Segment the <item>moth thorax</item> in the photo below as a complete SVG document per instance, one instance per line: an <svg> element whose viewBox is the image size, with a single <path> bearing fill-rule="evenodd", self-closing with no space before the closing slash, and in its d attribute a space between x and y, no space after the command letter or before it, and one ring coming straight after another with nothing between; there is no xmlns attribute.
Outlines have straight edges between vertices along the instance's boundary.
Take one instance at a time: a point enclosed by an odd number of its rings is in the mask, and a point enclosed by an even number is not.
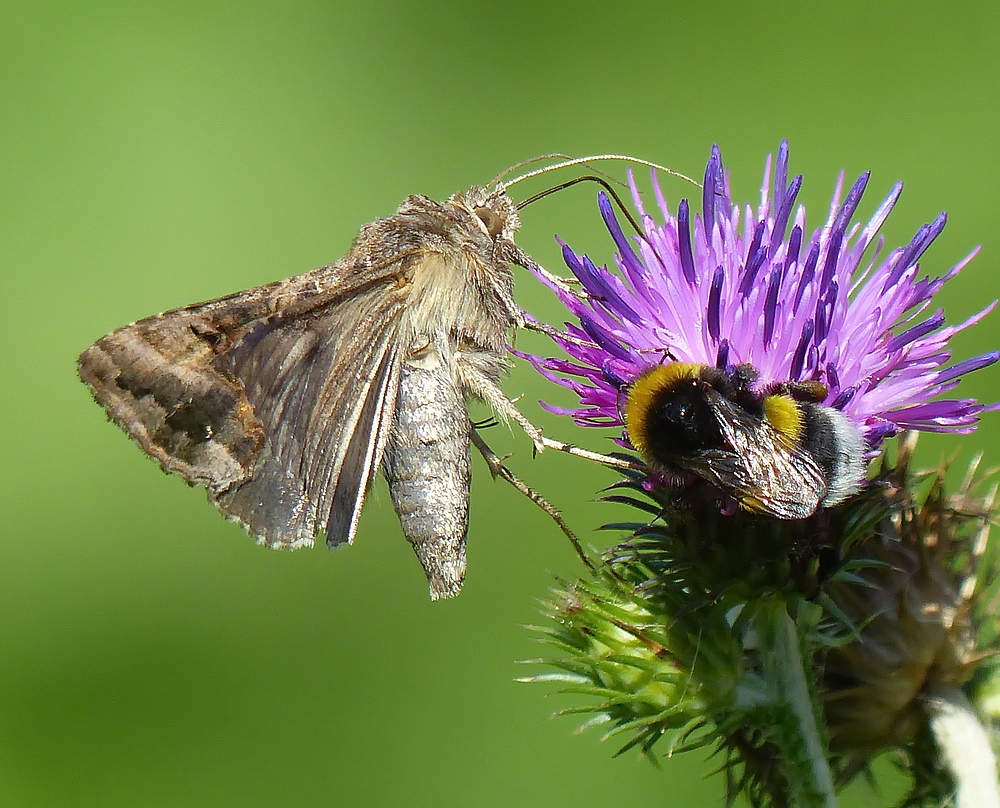
<svg viewBox="0 0 1000 808"><path fill-rule="evenodd" d="M411 282L401 337L408 343L421 339L437 342L448 337L457 337L479 345L500 349L505 342L509 325L505 307L493 289L498 286L506 290L509 298L513 275L505 264L497 264L487 257L466 250L456 249L426 255L412 265L410 277Z"/></svg>

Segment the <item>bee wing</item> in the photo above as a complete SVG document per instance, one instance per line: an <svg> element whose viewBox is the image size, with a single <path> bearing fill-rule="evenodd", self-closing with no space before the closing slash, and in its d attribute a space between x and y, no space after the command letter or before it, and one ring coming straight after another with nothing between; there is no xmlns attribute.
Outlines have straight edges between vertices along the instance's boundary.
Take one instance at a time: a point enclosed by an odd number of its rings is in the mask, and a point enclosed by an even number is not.
<svg viewBox="0 0 1000 808"><path fill-rule="evenodd" d="M722 396L710 390L707 395L731 449L706 449L685 460L682 465L731 495L746 509L782 519L806 518L814 512L826 492L826 481L821 469L812 457L788 443L773 427Z"/></svg>
<svg viewBox="0 0 1000 808"><path fill-rule="evenodd" d="M270 545L308 544L323 529L333 543L352 539L365 492L379 464L393 416L400 369L397 336L406 297L406 286L397 282L404 268L401 255L375 266L358 266L346 261L280 282L148 318L105 336L80 356L79 373L110 416L168 471L180 473L189 483L204 485L219 509Z"/></svg>

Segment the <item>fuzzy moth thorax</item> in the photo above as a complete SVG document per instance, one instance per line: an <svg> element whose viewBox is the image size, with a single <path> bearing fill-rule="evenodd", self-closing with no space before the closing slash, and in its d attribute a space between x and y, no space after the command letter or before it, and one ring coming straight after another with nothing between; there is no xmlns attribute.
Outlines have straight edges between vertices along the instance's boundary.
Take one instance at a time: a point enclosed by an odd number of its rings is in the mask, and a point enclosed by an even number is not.
<svg viewBox="0 0 1000 808"><path fill-rule="evenodd" d="M513 321L508 301L512 301L513 277L507 265L487 261L481 256L460 251L427 253L414 262L409 275L408 303L402 324L403 345L422 340L454 340L497 351L502 350Z"/></svg>

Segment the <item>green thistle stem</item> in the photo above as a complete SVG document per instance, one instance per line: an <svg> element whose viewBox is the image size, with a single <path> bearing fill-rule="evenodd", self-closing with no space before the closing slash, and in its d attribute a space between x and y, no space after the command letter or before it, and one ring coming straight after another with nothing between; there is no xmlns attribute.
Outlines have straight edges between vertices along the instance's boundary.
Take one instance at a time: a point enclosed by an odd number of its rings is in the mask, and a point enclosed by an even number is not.
<svg viewBox="0 0 1000 808"><path fill-rule="evenodd" d="M768 683L773 706L779 719L774 722L775 740L786 762L784 772L788 781L790 804L802 808L837 808L833 778L828 763L826 746L817 721L818 709L807 671L808 662L802 651L804 641L795 622L790 616L785 601L774 598L755 607L752 623L760 638L761 666L764 681Z"/></svg>
<svg viewBox="0 0 1000 808"><path fill-rule="evenodd" d="M1000 787L997 780L997 762L987 734L974 709L962 691L957 688L940 688L927 698L927 709L930 719L930 726L943 762L956 784L955 808L1000 808Z"/></svg>

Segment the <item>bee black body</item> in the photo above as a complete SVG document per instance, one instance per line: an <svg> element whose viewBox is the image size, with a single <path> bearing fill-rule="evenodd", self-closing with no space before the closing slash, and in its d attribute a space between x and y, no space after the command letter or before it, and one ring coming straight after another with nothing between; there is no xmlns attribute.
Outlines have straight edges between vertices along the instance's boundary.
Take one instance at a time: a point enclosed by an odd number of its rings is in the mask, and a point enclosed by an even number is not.
<svg viewBox="0 0 1000 808"><path fill-rule="evenodd" d="M630 441L650 466L659 471L694 473L740 504L745 509L784 519L808 518L817 508L834 506L858 490L864 477L864 441L856 426L842 412L819 403L828 395L826 386L817 382L790 382L754 389L758 371L748 364L725 371L701 364L674 362L652 368L633 382L628 391L625 419Z"/></svg>

